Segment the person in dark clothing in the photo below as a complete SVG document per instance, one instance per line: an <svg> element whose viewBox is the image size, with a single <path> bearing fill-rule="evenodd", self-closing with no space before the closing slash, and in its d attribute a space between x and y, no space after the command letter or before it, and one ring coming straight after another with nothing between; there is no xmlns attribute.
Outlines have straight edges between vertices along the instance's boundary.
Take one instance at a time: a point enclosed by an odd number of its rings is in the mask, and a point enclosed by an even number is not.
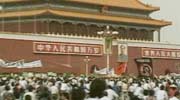
<svg viewBox="0 0 180 100"><path fill-rule="evenodd" d="M25 98L25 100L32 100L32 99L30 95L26 95Z"/></svg>
<svg viewBox="0 0 180 100"><path fill-rule="evenodd" d="M90 90L89 97L86 99L84 100L93 100L99 98L99 99L102 98L106 98L106 100L108 99L106 95L105 96L105 91L107 87L106 84L105 80L101 79L96 79L94 80L93 80L90 86Z"/></svg>
<svg viewBox="0 0 180 100"><path fill-rule="evenodd" d="M52 97L50 92L47 87L46 87L42 85L42 86L39 87L37 91L37 96L38 100L52 100Z"/></svg>
<svg viewBox="0 0 180 100"><path fill-rule="evenodd" d="M24 93L24 90L19 84L18 82L16 85L15 83L15 86L13 90L14 92L13 93L16 99L20 99L21 95L25 94Z"/></svg>
<svg viewBox="0 0 180 100"><path fill-rule="evenodd" d="M82 88L78 87L77 87L73 89L71 95L71 100L84 100L85 96L85 92Z"/></svg>

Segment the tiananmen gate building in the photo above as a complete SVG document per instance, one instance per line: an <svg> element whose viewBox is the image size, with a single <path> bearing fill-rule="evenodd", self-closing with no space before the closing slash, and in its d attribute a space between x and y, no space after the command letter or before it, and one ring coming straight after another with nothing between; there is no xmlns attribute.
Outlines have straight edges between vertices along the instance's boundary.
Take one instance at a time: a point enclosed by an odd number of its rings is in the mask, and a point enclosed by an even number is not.
<svg viewBox="0 0 180 100"><path fill-rule="evenodd" d="M144 70L138 69L139 63L147 62L145 61L150 58L152 67L151 72L158 75L163 74L166 70L170 70L172 72L178 72L180 63L180 45L177 45L162 43L160 39L161 37L160 28L173 24L171 22L153 19L148 15L161 9L158 7L154 7L150 5L144 4L138 0L0 0L0 67L0 73L15 72L23 72L27 71L34 72L43 72L72 73L85 73L85 59L87 55L90 60L88 63L89 73L94 65L98 66L100 69L106 67L106 54L104 54L104 46L103 36L97 34L97 32L105 30L108 25L110 30L118 32L113 41L112 45L112 54L110 54L109 64L111 68L116 68L120 64L118 60L122 45L124 45L126 57L128 58L127 63L127 73L131 74L138 75L138 72Z"/></svg>

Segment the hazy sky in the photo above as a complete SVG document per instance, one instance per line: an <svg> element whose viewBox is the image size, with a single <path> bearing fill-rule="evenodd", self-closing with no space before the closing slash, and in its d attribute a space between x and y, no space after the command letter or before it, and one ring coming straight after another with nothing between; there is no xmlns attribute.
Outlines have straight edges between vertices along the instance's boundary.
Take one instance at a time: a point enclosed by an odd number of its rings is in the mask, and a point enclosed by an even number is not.
<svg viewBox="0 0 180 100"><path fill-rule="evenodd" d="M160 11L157 11L151 14L151 17L156 19L160 19L161 21L161 19L169 21L172 21L172 25L165 27L161 29L161 41L168 43L176 44L180 44L180 0L140 0L143 2L147 4L150 4L151 5L160 7Z"/></svg>

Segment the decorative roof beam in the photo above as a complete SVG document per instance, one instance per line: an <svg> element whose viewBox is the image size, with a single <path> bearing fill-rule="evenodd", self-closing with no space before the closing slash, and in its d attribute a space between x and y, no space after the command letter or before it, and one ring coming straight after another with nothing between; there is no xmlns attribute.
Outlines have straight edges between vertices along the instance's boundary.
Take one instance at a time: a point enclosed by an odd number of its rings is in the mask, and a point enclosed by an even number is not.
<svg viewBox="0 0 180 100"><path fill-rule="evenodd" d="M115 16L104 14L93 13L93 14L83 12L83 13L81 12L64 10L60 9L53 9L52 7L48 8L50 7L46 8L43 8L35 10L23 11L10 12L6 12L0 13L0 18L7 18L18 17L23 16L21 17L32 16L41 15L46 13L47 14L51 14L59 16L75 18L88 19L93 20L106 21L119 23L123 23L140 25L145 26L143 25L148 26L161 27L169 25L171 25L171 22L170 22L159 20L144 18L139 18L127 17L119 16Z"/></svg>

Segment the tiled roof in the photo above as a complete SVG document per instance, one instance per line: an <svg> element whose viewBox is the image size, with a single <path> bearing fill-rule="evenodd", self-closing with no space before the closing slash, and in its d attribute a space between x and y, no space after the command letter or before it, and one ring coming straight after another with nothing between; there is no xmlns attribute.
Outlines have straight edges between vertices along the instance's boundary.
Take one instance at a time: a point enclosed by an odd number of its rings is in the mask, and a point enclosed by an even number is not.
<svg viewBox="0 0 180 100"><path fill-rule="evenodd" d="M5 3L16 2L27 1L31 1L29 0L0 0L0 3Z"/></svg>
<svg viewBox="0 0 180 100"><path fill-rule="evenodd" d="M153 7L149 5L144 4L138 0L63 0L66 1L77 3L83 3L96 5L111 6L123 8L134 9L148 11L154 11L159 10L159 7ZM0 3L4 3L19 2L37 1L39 0L0 0Z"/></svg>
<svg viewBox="0 0 180 100"><path fill-rule="evenodd" d="M141 2L137 0L66 0L69 1L74 2L85 3L98 5L111 6L124 8L135 9L141 10L152 11L159 10L159 7L153 7L149 5L144 4Z"/></svg>
<svg viewBox="0 0 180 100"><path fill-rule="evenodd" d="M21 11L12 12L8 12L0 13L0 18L2 18L6 17L6 18L22 16L32 16L44 14L46 13L55 15L60 16L76 18L89 19L96 20L107 21L123 23L132 24L146 25L162 27L163 26L169 25L172 23L170 22L159 20L158 20L147 18L135 18L131 17L115 16L104 14L96 13L90 14L92 13L85 13L72 11L68 11L57 9L43 9L39 10L41 9L38 10Z"/></svg>

